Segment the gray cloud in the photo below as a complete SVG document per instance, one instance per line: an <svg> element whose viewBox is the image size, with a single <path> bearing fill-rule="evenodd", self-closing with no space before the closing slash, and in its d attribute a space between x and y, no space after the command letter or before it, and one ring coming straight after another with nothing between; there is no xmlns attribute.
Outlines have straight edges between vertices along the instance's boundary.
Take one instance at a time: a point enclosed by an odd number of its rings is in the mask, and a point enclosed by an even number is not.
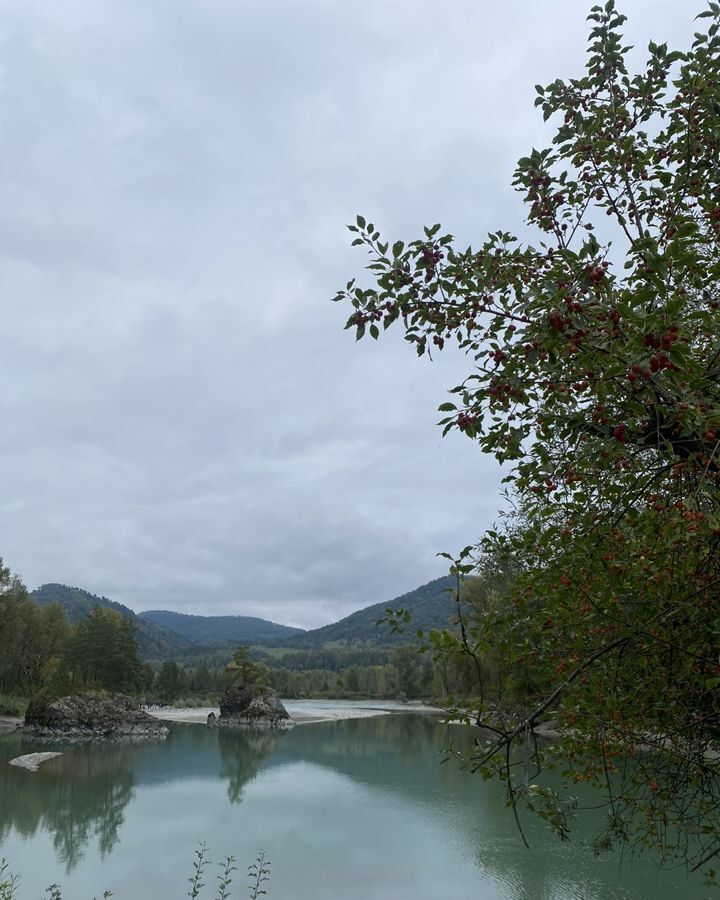
<svg viewBox="0 0 720 900"><path fill-rule="evenodd" d="M457 436L440 441L435 409L467 363L448 353L432 364L420 360L394 335L377 345L356 345L342 327L346 311L326 301L365 261L349 248L344 224L361 210L393 235L412 239L427 222L442 221L464 241L478 241L488 227L522 228L522 210L509 185L515 159L547 134L532 106L533 84L581 71L585 38L584 5L560 2L489 5L460 0L447 6L406 0L349 4L319 0L305 2L6 0L0 4L0 276L3 281L0 414L0 553L32 585L55 579L108 595L133 607L258 614L296 625L317 626L374 601L386 600L444 572L435 552L454 549L481 535L501 506L498 468ZM692 31L691 10L671 0L627 0L629 40L644 46L650 36L684 45Z"/></svg>

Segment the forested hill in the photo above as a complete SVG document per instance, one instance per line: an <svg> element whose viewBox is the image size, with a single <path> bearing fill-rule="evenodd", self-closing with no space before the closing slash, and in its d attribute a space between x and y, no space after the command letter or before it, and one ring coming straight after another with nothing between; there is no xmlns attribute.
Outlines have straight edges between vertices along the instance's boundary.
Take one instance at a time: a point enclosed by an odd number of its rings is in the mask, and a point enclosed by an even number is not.
<svg viewBox="0 0 720 900"><path fill-rule="evenodd" d="M96 595L82 589L57 583L49 583L41 586L31 593L30 597L42 605L57 603L62 607L69 621L74 624L86 617L95 606L112 609L136 623L136 633L140 655L145 659L166 657L182 653L190 644L187 639L153 622L141 619L135 612L124 605Z"/></svg>
<svg viewBox="0 0 720 900"><path fill-rule="evenodd" d="M79 588L57 583L48 583L37 588L29 595L41 605L52 603L58 603L63 607L66 617L71 624L75 624L88 615L95 605L112 609L127 617L135 618L136 614L126 606L102 596L98 596Z"/></svg>
<svg viewBox="0 0 720 900"><path fill-rule="evenodd" d="M185 614L164 610L152 610L137 614L126 606L76 587L53 583L38 587L31 595L39 604L60 603L71 623L79 622L96 606L112 609L135 622L140 655L146 660L181 659L196 657L204 648L208 652L221 650L221 656L229 656L237 643L304 649L317 649L327 646L362 647L406 643L407 636L393 635L387 626L376 626L377 620L384 616L386 608L407 609L412 613L411 628L416 629L444 628L450 623L454 610L452 595L453 579L447 576L432 581L406 594L368 606L332 624L310 631L274 623L257 617L241 616L206 616Z"/></svg>
<svg viewBox="0 0 720 900"><path fill-rule="evenodd" d="M409 610L412 615L411 625L413 629L446 628L454 614L454 602L448 589L452 589L455 582L450 576L443 576L392 600L377 603L360 610L332 624L310 631L284 642L285 646L304 648L315 648L327 644L373 644L406 643L408 639L402 635L393 635L387 626L377 625L377 620L383 617L387 608Z"/></svg>
<svg viewBox="0 0 720 900"><path fill-rule="evenodd" d="M237 615L225 616L206 616L185 614L163 610L151 610L139 613L140 618L172 630L194 644L208 644L221 641L237 641L246 644L261 644L282 640L306 633L301 629L278 624L261 618Z"/></svg>

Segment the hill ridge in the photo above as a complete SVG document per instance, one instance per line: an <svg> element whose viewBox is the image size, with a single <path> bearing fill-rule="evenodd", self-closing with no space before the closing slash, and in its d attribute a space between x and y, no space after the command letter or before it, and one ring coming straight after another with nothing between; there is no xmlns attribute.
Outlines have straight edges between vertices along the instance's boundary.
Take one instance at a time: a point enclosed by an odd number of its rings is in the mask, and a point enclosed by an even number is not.
<svg viewBox="0 0 720 900"><path fill-rule="evenodd" d="M407 638L402 635L394 635L388 630L376 625L377 620L385 615L386 609L408 608L412 612L412 629L446 628L455 611L452 596L448 591L454 587L455 581L451 576L446 575L428 582L413 590L387 601L377 602L354 612L335 622L309 631L283 642L286 647L316 647L323 643L334 642L346 643L387 644L407 642Z"/></svg>
<svg viewBox="0 0 720 900"><path fill-rule="evenodd" d="M234 645L239 643L280 648L313 649L332 644L348 646L380 646L407 642L407 636L392 633L376 624L388 608L408 608L412 614L412 629L447 628L454 613L454 602L449 591L455 583L451 576L442 576L390 600L374 603L355 611L335 622L307 631L259 617L238 615L208 616L164 610L148 610L137 613L120 603L79 588L55 582L43 584L30 594L40 604L58 602L63 607L69 620L74 623L86 616L95 605L113 609L136 623L140 653L144 659L164 659L195 654L205 648Z"/></svg>
<svg viewBox="0 0 720 900"><path fill-rule="evenodd" d="M154 623L144 621L130 608L106 597L97 595L78 587L66 585L58 582L49 582L40 586L30 593L30 597L42 605L58 603L62 606L69 621L74 624L89 614L94 606L112 609L135 623L139 650L142 657L146 659L160 655L169 655L183 651L190 643L180 635Z"/></svg>
<svg viewBox="0 0 720 900"><path fill-rule="evenodd" d="M165 610L148 610L137 613L141 619L153 622L175 632L194 644L206 644L218 641L237 641L248 644L273 642L288 639L306 632L302 629L284 625L258 616L232 615L208 616Z"/></svg>

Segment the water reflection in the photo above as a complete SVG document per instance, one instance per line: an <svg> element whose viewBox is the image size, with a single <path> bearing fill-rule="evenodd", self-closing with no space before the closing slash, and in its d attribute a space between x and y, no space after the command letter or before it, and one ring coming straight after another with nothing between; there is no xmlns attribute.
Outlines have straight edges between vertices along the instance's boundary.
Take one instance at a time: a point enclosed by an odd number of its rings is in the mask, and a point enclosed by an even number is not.
<svg viewBox="0 0 720 900"><path fill-rule="evenodd" d="M369 869L387 889L386 896L409 896L402 891L418 872L412 897L471 896L509 900L577 900L634 900L705 897L701 882L689 889L680 872L658 877L652 862L619 873L617 856L598 861L581 844L600 828L602 810L580 816L570 844L561 844L535 819L525 821L531 850L523 848L505 802L503 787L462 770L453 761L441 766L442 748L472 741L471 729L442 725L429 716L402 715L304 725L288 731L212 728L196 725L174 725L166 742L153 744L95 744L65 748L65 754L32 774L5 765L6 759L41 748L16 738L0 738L0 849L13 833L28 839L50 833L57 857L68 869L82 868L90 884L106 886L108 876L89 872L96 855L82 850L96 840L100 858L109 856L120 874L110 885L118 896L148 897L148 869L139 867L136 882L119 883L138 862L152 867L157 857L183 872L198 836L217 848L229 830L250 846L229 851L247 854L272 839L275 857L286 866L290 883L285 890L278 867L272 895L307 898L379 896L362 885ZM320 867L335 887L311 893ZM15 841L12 854L33 857L33 843L25 850Z"/></svg>
<svg viewBox="0 0 720 900"><path fill-rule="evenodd" d="M231 803L241 803L244 786L255 778L266 760L275 750L278 743L288 732L282 729L269 729L253 728L231 729L220 727L216 731L222 765L221 776L228 779L227 793Z"/></svg>
<svg viewBox="0 0 720 900"><path fill-rule="evenodd" d="M52 834L54 847L58 857L65 865L67 871L71 871L79 862L85 847L92 837L97 837L100 856L105 857L117 844L126 806L133 796L134 778L132 768L133 746L116 743L103 745L100 752L97 744L62 748L64 755L45 764L37 774L0 764L0 844L12 830L26 838L34 836L39 828ZM38 748L19 745L19 753L32 752Z"/></svg>

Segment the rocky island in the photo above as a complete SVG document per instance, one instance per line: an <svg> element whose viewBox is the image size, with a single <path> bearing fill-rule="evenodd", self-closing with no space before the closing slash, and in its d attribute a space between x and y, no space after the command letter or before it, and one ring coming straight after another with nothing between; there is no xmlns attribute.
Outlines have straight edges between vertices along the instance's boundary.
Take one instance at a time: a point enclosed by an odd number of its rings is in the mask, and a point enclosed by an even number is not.
<svg viewBox="0 0 720 900"><path fill-rule="evenodd" d="M276 728L292 725L292 721L276 691L264 683L265 668L249 658L247 648L240 647L228 665L225 674L225 686L220 701L220 716L207 724L234 726L254 726Z"/></svg>
<svg viewBox="0 0 720 900"><path fill-rule="evenodd" d="M135 738L164 738L168 733L167 726L141 709L137 702L126 695L102 692L85 692L51 699L37 698L31 701L26 712L23 731L33 736L81 739L130 737Z"/></svg>
<svg viewBox="0 0 720 900"><path fill-rule="evenodd" d="M241 688L232 686L225 689L220 701L220 716L214 721L219 725L251 725L271 727L282 727L291 724L290 716L278 696L277 692L271 688L259 685L254 685Z"/></svg>

